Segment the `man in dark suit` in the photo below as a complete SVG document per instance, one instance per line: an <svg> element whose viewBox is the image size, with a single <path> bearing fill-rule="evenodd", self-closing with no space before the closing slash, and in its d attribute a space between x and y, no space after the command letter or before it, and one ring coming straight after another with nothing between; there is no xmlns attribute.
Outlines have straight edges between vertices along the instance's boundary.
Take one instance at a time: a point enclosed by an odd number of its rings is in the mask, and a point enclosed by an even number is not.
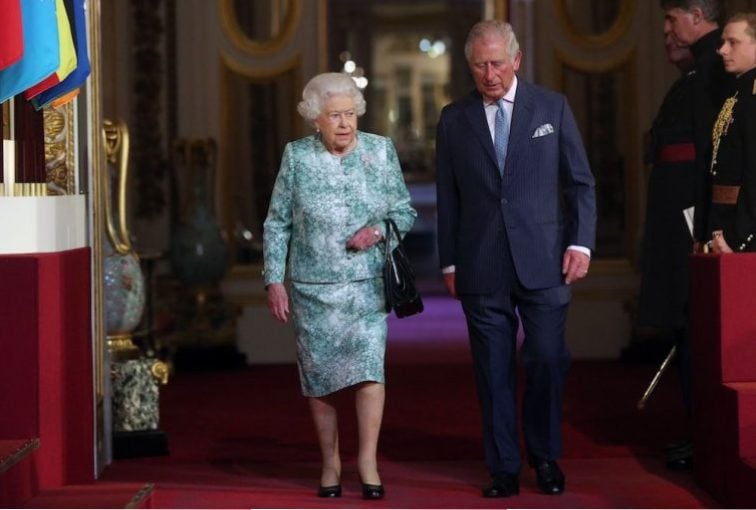
<svg viewBox="0 0 756 510"><path fill-rule="evenodd" d="M574 117L564 97L516 78L522 56L510 24L494 20L477 23L470 31L464 50L477 90L444 108L437 127L438 242L441 266L448 291L460 299L467 320L481 410L486 463L493 481L482 491L484 497L505 497L519 493L520 454L518 446L515 371L518 311L525 333L521 354L526 376L523 403L523 425L528 462L536 471L539 489L550 495L564 492L564 475L557 464L562 448L560 431L564 380L570 359L565 340L565 321L571 292L569 284L587 275L595 239L596 215L594 182Z"/></svg>

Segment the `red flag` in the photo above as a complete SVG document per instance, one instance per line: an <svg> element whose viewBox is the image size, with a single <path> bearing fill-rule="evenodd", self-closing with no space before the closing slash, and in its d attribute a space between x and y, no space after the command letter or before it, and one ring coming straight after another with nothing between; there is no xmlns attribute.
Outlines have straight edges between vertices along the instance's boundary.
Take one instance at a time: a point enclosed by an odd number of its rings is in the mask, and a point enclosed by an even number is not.
<svg viewBox="0 0 756 510"><path fill-rule="evenodd" d="M20 0L22 18L24 51L21 59L0 71L0 104L44 79L55 71L60 66L60 54L58 28L55 6L55 0Z"/></svg>
<svg viewBox="0 0 756 510"><path fill-rule="evenodd" d="M23 54L23 36L20 0L0 0L0 13L2 13L2 22L0 22L0 69L4 69L19 60Z"/></svg>

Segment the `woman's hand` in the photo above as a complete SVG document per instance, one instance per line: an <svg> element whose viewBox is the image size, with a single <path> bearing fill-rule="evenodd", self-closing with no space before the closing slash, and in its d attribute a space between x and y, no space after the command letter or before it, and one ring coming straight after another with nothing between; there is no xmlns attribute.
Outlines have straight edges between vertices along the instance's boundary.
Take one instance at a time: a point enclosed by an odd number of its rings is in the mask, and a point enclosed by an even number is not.
<svg viewBox="0 0 756 510"><path fill-rule="evenodd" d="M378 243L383 237L377 227L373 226L366 226L357 231L347 242L347 248L354 251L360 251L368 249Z"/></svg>
<svg viewBox="0 0 756 510"><path fill-rule="evenodd" d="M271 313L279 322L286 323L288 319L289 309L289 304L288 295L285 286L281 283L272 283L267 286L267 299L268 307Z"/></svg>

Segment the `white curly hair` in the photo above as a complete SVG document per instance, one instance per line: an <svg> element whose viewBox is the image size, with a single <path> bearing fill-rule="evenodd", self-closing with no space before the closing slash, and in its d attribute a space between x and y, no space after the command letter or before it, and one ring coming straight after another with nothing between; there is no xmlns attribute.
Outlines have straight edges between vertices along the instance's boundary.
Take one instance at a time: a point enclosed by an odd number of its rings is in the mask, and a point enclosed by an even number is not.
<svg viewBox="0 0 756 510"><path fill-rule="evenodd" d="M361 91L357 87L353 79L346 74L335 72L318 74L310 80L303 89L302 96L303 100L298 103L297 110L304 119L311 123L322 113L324 103L331 97L341 95L349 96L354 100L355 112L358 116L364 115L366 108L366 102Z"/></svg>

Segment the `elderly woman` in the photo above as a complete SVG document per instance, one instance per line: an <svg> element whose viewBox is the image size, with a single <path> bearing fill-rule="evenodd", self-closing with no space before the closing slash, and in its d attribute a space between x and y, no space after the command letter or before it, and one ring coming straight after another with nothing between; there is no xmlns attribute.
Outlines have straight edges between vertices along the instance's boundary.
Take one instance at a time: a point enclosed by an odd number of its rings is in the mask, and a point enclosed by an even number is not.
<svg viewBox="0 0 756 510"><path fill-rule="evenodd" d="M386 311L382 280L384 220L391 217L404 235L411 227L416 215L402 176L395 149L389 138L357 131L357 120L365 111L365 100L351 78L341 73L324 73L313 78L305 87L297 111L315 128L316 134L286 144L264 227L264 274L270 312L278 321L287 322L290 313L289 296L283 283L288 263L291 303L297 338L298 365L302 392L308 398L322 453L322 469L318 497L337 497L341 495L341 461L339 451L336 392L352 391L355 399L359 441L357 465L364 499L381 499L385 493L377 468L376 452L385 401L384 360L386 336Z"/></svg>

